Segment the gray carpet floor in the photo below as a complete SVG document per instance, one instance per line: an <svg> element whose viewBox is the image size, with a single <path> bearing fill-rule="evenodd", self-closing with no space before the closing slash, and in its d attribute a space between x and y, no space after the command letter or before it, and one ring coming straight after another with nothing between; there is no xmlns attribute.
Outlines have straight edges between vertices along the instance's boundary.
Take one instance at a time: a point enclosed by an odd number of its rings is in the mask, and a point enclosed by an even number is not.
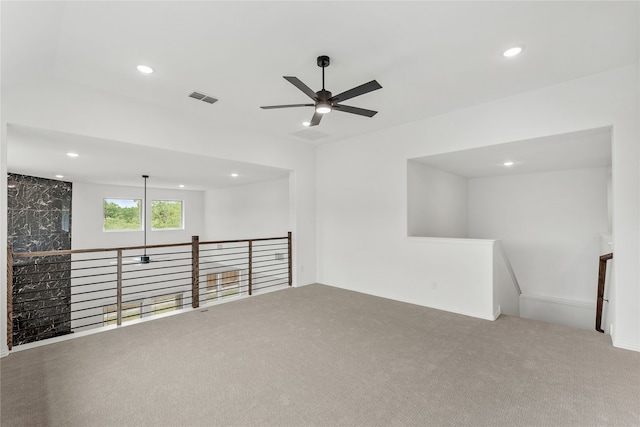
<svg viewBox="0 0 640 427"><path fill-rule="evenodd" d="M607 335L507 316L491 322L320 285L310 285L271 293L106 332L9 354L1 362L1 426L404 426L625 426L640 425L640 353L613 348Z"/></svg>

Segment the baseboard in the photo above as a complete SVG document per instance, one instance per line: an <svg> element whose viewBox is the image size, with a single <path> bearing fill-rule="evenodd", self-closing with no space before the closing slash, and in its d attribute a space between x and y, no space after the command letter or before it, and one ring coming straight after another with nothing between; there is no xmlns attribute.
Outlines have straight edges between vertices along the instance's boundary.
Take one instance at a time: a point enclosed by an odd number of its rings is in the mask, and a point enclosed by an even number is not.
<svg viewBox="0 0 640 427"><path fill-rule="evenodd" d="M640 345L636 343L635 344L631 343L629 343L618 340L612 339L612 344L614 347L637 352L640 352Z"/></svg>
<svg viewBox="0 0 640 427"><path fill-rule="evenodd" d="M0 350L0 358L3 358L9 355L9 352L7 348L3 348L1 349Z"/></svg>
<svg viewBox="0 0 640 427"><path fill-rule="evenodd" d="M534 320L538 320L588 330L594 329L596 303L592 302L574 300L538 295L522 294L520 297L520 317Z"/></svg>
<svg viewBox="0 0 640 427"><path fill-rule="evenodd" d="M496 313L484 314L461 310L448 306L436 304L427 304L420 301L387 295L380 293L365 291L348 287L329 285L322 283L316 283L320 285L333 287L359 293L363 294L387 299L420 306L453 313L490 321L495 321L499 315L496 316Z"/></svg>
<svg viewBox="0 0 640 427"><path fill-rule="evenodd" d="M582 301L578 300L573 300L561 298L540 295L528 294L522 294L521 298L538 301L549 302L549 303L560 304L571 306L582 307L589 307L595 306L595 302Z"/></svg>
<svg viewBox="0 0 640 427"><path fill-rule="evenodd" d="M435 305L417 304L426 307L444 311L476 318L490 321L494 321L500 316L493 313L488 315L472 312L462 310L458 310L451 307L448 307ZM404 301L402 302L407 302L411 303L416 304L415 302Z"/></svg>

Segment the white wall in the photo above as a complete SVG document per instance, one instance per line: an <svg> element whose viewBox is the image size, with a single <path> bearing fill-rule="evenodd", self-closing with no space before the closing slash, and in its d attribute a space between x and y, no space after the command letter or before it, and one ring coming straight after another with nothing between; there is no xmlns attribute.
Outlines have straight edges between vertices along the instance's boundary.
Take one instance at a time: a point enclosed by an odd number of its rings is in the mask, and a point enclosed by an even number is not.
<svg viewBox="0 0 640 427"><path fill-rule="evenodd" d="M205 216L204 221L205 232L203 237L209 241L217 240L285 236L290 229L289 214L289 179L281 179L254 184L233 187L225 189L206 191L204 195Z"/></svg>
<svg viewBox="0 0 640 427"><path fill-rule="evenodd" d="M144 231L119 231L107 232L103 231L103 198L143 199L144 195L141 181L141 187L113 186L74 182L72 196L72 249L103 248L109 248L131 246L141 246L144 242ZM204 192L198 191L159 189L148 187L147 192L147 245L191 242L191 236L198 235L202 241L204 230ZM151 200L183 200L184 230L151 230Z"/></svg>
<svg viewBox="0 0 640 427"><path fill-rule="evenodd" d="M600 251L600 233L607 231L607 169L596 168L469 179L469 238L493 238L502 240L507 254L520 284L523 294L594 303L596 297L598 262ZM592 328L592 321L585 328Z"/></svg>
<svg viewBox="0 0 640 427"><path fill-rule="evenodd" d="M522 294L520 297L520 317L552 323L589 330L594 330L595 323L596 303L590 302L547 297L538 295L532 295Z"/></svg>
<svg viewBox="0 0 640 427"><path fill-rule="evenodd" d="M615 261L612 287L615 298L609 305L611 322L615 327L611 338L616 346L640 350L639 231L640 162L638 120L638 65L617 69L535 91L433 117L351 139L319 146L317 157L318 276L319 282L392 298L411 300L431 307L444 302L456 307L460 293L453 292L439 299L434 296L433 283L468 289L471 285L469 277L461 275L460 269L475 269L474 254L465 246L452 246L441 239L429 239L418 246L407 239L407 159L460 150L608 126L613 128L612 152L613 234ZM362 153L367 153L366 161L362 161Z"/></svg>
<svg viewBox="0 0 640 427"><path fill-rule="evenodd" d="M410 159L407 163L408 221L408 235L424 237L443 237L464 238L468 237L468 179L427 165Z"/></svg>
<svg viewBox="0 0 640 427"><path fill-rule="evenodd" d="M7 213L8 209L7 190L7 164L6 160L7 148L6 142L7 132L7 127L3 124L0 130L0 271L4 273L7 269ZM7 335L7 279L6 274L0 272L0 357L8 356Z"/></svg>

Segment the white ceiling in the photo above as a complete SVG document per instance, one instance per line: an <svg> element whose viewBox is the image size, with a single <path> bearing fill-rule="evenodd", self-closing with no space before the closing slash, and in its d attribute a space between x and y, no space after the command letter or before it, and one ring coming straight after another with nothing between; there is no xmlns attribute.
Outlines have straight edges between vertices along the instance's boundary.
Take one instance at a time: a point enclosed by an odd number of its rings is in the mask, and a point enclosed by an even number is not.
<svg viewBox="0 0 640 427"><path fill-rule="evenodd" d="M242 127L267 135L311 145L332 142L544 87L639 61L639 2L602 1L531 2L387 1L256 1L196 1L84 2L1 2L2 90L28 84L36 79L61 79L145 103L166 107L224 127ZM325 117L318 127L306 129L300 124L312 116L312 108L261 110L260 105L304 103L309 99L281 76L296 76L316 91L321 87L321 71L316 64L317 55L328 54L333 62L326 70L326 88L336 94L375 78L384 88L349 100L345 104L380 111L373 119L334 111ZM187 97L194 89L220 99L211 105ZM514 45L523 45L525 51L516 58L503 58L502 51ZM150 65L157 72L144 77L134 68L139 64ZM9 168L17 160L10 139Z"/></svg>
<svg viewBox="0 0 640 427"><path fill-rule="evenodd" d="M142 174L149 175L148 186L152 188L179 189L181 184L185 190L210 190L286 178L290 174L287 170L265 166L219 159L125 143L9 124L7 157L11 160L10 172L56 180L55 175L61 174L64 181L85 182L109 185L143 186ZM79 157L73 158L66 155L68 152L81 153Z"/></svg>
<svg viewBox="0 0 640 427"><path fill-rule="evenodd" d="M543 172L598 167L611 168L611 128L607 127L508 143L412 159L410 159L466 178L472 178ZM514 162L509 166L505 166L504 162Z"/></svg>

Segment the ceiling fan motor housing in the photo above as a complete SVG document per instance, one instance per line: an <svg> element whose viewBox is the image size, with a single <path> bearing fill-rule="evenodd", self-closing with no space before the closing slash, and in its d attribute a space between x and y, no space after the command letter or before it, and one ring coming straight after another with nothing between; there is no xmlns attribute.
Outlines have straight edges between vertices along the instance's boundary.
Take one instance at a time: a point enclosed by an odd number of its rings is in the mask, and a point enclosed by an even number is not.
<svg viewBox="0 0 640 427"><path fill-rule="evenodd" d="M320 101L328 101L332 96L332 92L328 91L323 89L317 92L316 93L319 102Z"/></svg>
<svg viewBox="0 0 640 427"><path fill-rule="evenodd" d="M326 67L330 65L330 59L328 56L324 55L317 57L317 65L320 67Z"/></svg>

